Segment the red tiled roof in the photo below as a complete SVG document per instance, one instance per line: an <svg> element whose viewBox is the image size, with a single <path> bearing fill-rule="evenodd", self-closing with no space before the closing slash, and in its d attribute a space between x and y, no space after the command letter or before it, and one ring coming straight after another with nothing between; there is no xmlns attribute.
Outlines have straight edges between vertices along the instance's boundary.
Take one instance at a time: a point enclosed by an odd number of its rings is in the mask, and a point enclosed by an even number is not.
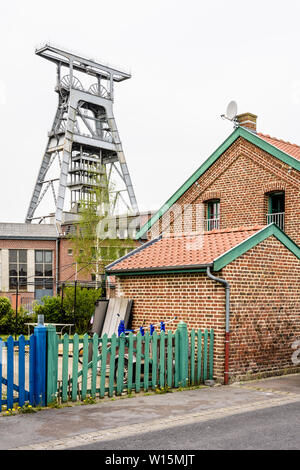
<svg viewBox="0 0 300 470"><path fill-rule="evenodd" d="M202 233L180 234L166 234L161 237L146 244L127 257L107 267L107 271L110 273L121 271L172 267L177 268L182 267L201 266L211 264L214 260L254 234L264 227L257 225L250 227L242 227L233 229L217 230Z"/></svg>
<svg viewBox="0 0 300 470"><path fill-rule="evenodd" d="M300 146L276 138L269 135L264 134L260 133L257 133L258 136L267 142L276 147L280 150L299 160L300 160Z"/></svg>

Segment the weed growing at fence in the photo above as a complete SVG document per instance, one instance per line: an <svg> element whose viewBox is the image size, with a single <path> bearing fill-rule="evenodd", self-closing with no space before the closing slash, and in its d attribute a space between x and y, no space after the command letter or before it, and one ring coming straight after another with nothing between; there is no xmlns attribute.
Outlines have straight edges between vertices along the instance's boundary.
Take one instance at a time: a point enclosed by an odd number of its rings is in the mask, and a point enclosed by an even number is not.
<svg viewBox="0 0 300 470"><path fill-rule="evenodd" d="M30 405L28 404L26 404L22 407L18 407L18 412L22 414L26 414L35 413L37 412L37 410L41 409L40 407L36 408L34 408Z"/></svg>
<svg viewBox="0 0 300 470"><path fill-rule="evenodd" d="M55 409L59 409L63 407L62 406L59 402L57 398L56 400L51 402L46 406L49 408Z"/></svg>
<svg viewBox="0 0 300 470"><path fill-rule="evenodd" d="M171 389L169 386L165 386L165 387L156 388L155 391L156 394L160 394L173 393L172 387Z"/></svg>
<svg viewBox="0 0 300 470"><path fill-rule="evenodd" d="M87 397L83 400L83 404L85 405L92 404L96 404L96 400L93 397L89 396Z"/></svg>
<svg viewBox="0 0 300 470"><path fill-rule="evenodd" d="M17 414L24 414L35 413L39 410L43 408L39 407L32 407L31 405L27 404L21 407L16 404L15 404L13 408L7 408L6 410L4 405L3 410L2 416L13 416Z"/></svg>

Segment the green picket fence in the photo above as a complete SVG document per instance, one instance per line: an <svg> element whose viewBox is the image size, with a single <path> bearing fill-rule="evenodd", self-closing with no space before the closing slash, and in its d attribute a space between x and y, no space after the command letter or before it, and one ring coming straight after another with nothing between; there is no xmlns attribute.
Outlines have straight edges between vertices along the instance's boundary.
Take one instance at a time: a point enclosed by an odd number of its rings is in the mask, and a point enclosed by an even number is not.
<svg viewBox="0 0 300 470"><path fill-rule="evenodd" d="M175 333L162 331L158 334L156 330L151 336L148 331L143 337L140 332L136 335L130 332L127 336L123 332L119 338L115 334L109 339L106 334L100 339L96 333L91 339L86 333L82 339L76 334L71 339L66 333L62 339L58 338L54 327L48 326L47 377L47 404L59 398L61 402L83 400L91 395L92 398L119 395L133 391L138 392L166 388L175 388L201 384L207 379L213 379L213 358L214 336L213 330L192 330L189 334L185 322L180 322Z"/></svg>

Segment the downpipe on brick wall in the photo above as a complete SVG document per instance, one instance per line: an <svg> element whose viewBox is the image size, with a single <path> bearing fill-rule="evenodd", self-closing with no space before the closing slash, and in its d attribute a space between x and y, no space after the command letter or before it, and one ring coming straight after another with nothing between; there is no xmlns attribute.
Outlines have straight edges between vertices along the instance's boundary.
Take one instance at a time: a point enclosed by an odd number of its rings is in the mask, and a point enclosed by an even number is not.
<svg viewBox="0 0 300 470"><path fill-rule="evenodd" d="M225 311L225 353L224 376L224 384L228 386L229 380L229 353L230 331L230 286L229 282L224 279L219 278L214 276L211 272L209 265L207 268L207 274L209 278L217 282L222 283L225 287L226 302Z"/></svg>

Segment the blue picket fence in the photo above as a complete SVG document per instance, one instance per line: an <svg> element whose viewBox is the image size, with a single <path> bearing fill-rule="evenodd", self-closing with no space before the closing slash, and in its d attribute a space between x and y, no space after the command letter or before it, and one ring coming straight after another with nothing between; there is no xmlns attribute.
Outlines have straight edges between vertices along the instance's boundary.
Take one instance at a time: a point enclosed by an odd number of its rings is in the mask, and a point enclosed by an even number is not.
<svg viewBox="0 0 300 470"><path fill-rule="evenodd" d="M22 334L16 342L13 337L9 336L5 342L0 337L0 413L5 404L7 409L12 409L15 402L21 407L28 403L32 406L40 405L45 405L45 379L44 381L46 366L46 327L36 327L33 335L26 341Z"/></svg>

